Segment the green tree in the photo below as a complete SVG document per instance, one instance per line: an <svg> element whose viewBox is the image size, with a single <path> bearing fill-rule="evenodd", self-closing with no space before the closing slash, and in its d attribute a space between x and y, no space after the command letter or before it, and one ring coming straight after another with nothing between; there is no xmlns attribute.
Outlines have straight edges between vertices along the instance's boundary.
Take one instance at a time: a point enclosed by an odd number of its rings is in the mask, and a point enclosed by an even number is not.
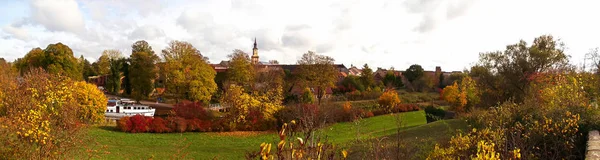
<svg viewBox="0 0 600 160"><path fill-rule="evenodd" d="M365 63L363 67L360 79L362 83L365 88L374 87L375 85L374 77L373 72L373 70Z"/></svg>
<svg viewBox="0 0 600 160"><path fill-rule="evenodd" d="M44 51L44 57L42 61L42 68L46 69L50 73L54 74L59 73L64 74L69 77L75 80L81 80L82 71L78 64L77 59L73 55L72 50L67 46L61 43L53 44L48 45Z"/></svg>
<svg viewBox="0 0 600 160"><path fill-rule="evenodd" d="M317 54L311 51L306 52L298 62L299 66L298 71L299 80L302 85L315 89L319 106L321 103L322 97L326 94L326 90L331 87L334 87L334 83L336 82L338 73L333 63L334 59L330 57Z"/></svg>
<svg viewBox="0 0 600 160"><path fill-rule="evenodd" d="M383 81L384 85L388 88L394 88L395 86L396 80L396 76L394 74L393 70L388 70L385 76L384 77Z"/></svg>
<svg viewBox="0 0 600 160"><path fill-rule="evenodd" d="M92 64L93 67L95 71L98 75L104 75L109 74L110 70L110 59L106 51L97 59L97 61Z"/></svg>
<svg viewBox="0 0 600 160"><path fill-rule="evenodd" d="M238 49L235 49L232 54L228 55L230 59L229 68L227 71L227 79L228 83L232 83L236 84L240 86L250 87L251 83L254 79L255 74L254 71L254 67L251 62L251 60L248 54Z"/></svg>
<svg viewBox="0 0 600 160"><path fill-rule="evenodd" d="M33 68L42 68L52 74L62 74L76 80L82 80L82 69L79 64L77 58L75 58L71 49L67 46L61 43L57 43L55 44L49 44L43 51L39 48L35 48L30 51L23 59L18 60L17 68L23 73L28 71Z"/></svg>
<svg viewBox="0 0 600 160"><path fill-rule="evenodd" d="M352 91L350 90L355 89L361 91L365 91L366 87L362 85L364 84L360 81L360 77L355 76L351 75L349 75L342 80L341 84L348 89L351 89L347 91Z"/></svg>
<svg viewBox="0 0 600 160"><path fill-rule="evenodd" d="M408 81L412 83L413 82L416 80L420 79L424 74L424 70L421 66L417 64L414 64L412 65L402 74L406 77Z"/></svg>
<svg viewBox="0 0 600 160"><path fill-rule="evenodd" d="M128 68L129 79L131 83L132 95L134 99L138 100L146 99L151 94L154 89L154 83L153 83L156 78L157 73L157 69L155 65L159 58L145 40L135 42L132 46L132 53L130 57L130 61L131 63Z"/></svg>
<svg viewBox="0 0 600 160"><path fill-rule="evenodd" d="M544 35L534 39L533 43L530 47L523 39L518 44L508 45L504 51L481 53L479 61L477 65L477 71L472 71L479 79L483 90L488 90L486 95L489 97L497 97L495 101L490 101L486 104L492 105L506 100L511 98L516 102L521 102L530 84L530 77L535 74L556 71L561 71L570 70L568 56L564 54L564 46L561 42L557 41L551 36Z"/></svg>
<svg viewBox="0 0 600 160"><path fill-rule="evenodd" d="M120 70L122 74L122 85L124 92L125 95L131 95L132 93L132 82L129 75L130 71L131 58L122 58L120 59L122 66Z"/></svg>
<svg viewBox="0 0 600 160"><path fill-rule="evenodd" d="M310 88L305 88L302 95L301 100L303 103L310 104L314 103L314 95Z"/></svg>
<svg viewBox="0 0 600 160"><path fill-rule="evenodd" d="M122 70L124 60L121 56L121 52L117 50L105 50L102 55L107 55L109 63L109 70L106 85L107 90L112 93L115 94L119 94L119 93L121 89L121 77L122 79L121 68Z"/></svg>
<svg viewBox="0 0 600 160"><path fill-rule="evenodd" d="M97 74L94 69L91 63L81 55L79 59L79 62L82 69L82 73L83 79L87 81L89 76L92 76L97 75Z"/></svg>
<svg viewBox="0 0 600 160"><path fill-rule="evenodd" d="M194 101L200 101L206 103L211 99L212 94L216 92L217 86L214 80L216 73L214 69L208 64L207 59L201 55L200 51L187 42L179 41L172 41L166 49L162 50L162 55L165 61L165 65L163 70L166 77L165 81L167 94L171 95L178 101L181 99L186 99Z"/></svg>
<svg viewBox="0 0 600 160"><path fill-rule="evenodd" d="M44 55L43 50L39 48L34 48L28 52L23 58L20 58L15 61L15 65L14 67L22 74L24 74L30 70L34 68L42 67L43 65L42 63Z"/></svg>

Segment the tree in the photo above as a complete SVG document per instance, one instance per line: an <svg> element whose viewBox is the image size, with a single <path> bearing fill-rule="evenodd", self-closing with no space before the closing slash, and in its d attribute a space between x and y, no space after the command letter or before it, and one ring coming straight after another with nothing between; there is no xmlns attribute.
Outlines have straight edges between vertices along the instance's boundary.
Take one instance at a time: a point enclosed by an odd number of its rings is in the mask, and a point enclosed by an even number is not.
<svg viewBox="0 0 600 160"><path fill-rule="evenodd" d="M109 64L109 70L106 85L106 89L110 92L114 94L119 94L119 93L121 89L121 72L123 65L124 59L120 56L121 52L117 50L105 50L102 55L107 55Z"/></svg>
<svg viewBox="0 0 600 160"><path fill-rule="evenodd" d="M97 59L97 61L92 64L94 69L98 75L105 75L110 73L110 59L108 55L106 49L101 56Z"/></svg>
<svg viewBox="0 0 600 160"><path fill-rule="evenodd" d="M132 93L132 85L130 77L130 69L131 59L129 58L122 58L120 59L122 66L120 70L120 71L122 74L122 85L124 92L123 94L127 95L131 95Z"/></svg>
<svg viewBox="0 0 600 160"><path fill-rule="evenodd" d="M34 48L28 52L23 58L20 58L15 61L15 68L22 74L24 74L30 70L36 68L41 67L44 65L42 63L44 55L43 50L39 48Z"/></svg>
<svg viewBox="0 0 600 160"><path fill-rule="evenodd" d="M442 98L453 106L456 111L462 112L470 110L480 101L479 96L479 91L477 90L475 80L474 82L470 76L465 76L462 81L458 82L454 82L453 85L447 86L444 88L441 94Z"/></svg>
<svg viewBox="0 0 600 160"><path fill-rule="evenodd" d="M154 83L153 83L156 78L157 73L157 69L155 65L159 58L154 52L147 42L142 40L135 42L132 46L132 53L130 57L130 61L131 63L128 68L129 79L131 83L132 97L138 101L147 98L151 94L154 89Z"/></svg>
<svg viewBox="0 0 600 160"><path fill-rule="evenodd" d="M400 77L395 76L393 70L388 70L383 80L384 85L388 88L392 88L401 87L397 85L402 83Z"/></svg>
<svg viewBox="0 0 600 160"><path fill-rule="evenodd" d="M349 75L342 80L341 85L346 89L341 92L350 92L355 90L364 91L366 89L362 82L360 81L360 77L355 76L351 75Z"/></svg>
<svg viewBox="0 0 600 160"><path fill-rule="evenodd" d="M216 92L217 86L214 80L216 73L214 69L208 64L207 59L201 55L200 51L187 42L179 41L172 41L166 49L162 50L162 55L165 61L164 69L161 70L166 73L163 73L166 77L165 81L167 94L171 95L178 101L181 99L186 99L194 101L200 101L206 103L211 99L212 94Z"/></svg>
<svg viewBox="0 0 600 160"><path fill-rule="evenodd" d="M378 99L378 102L381 107L386 107L384 108L390 109L398 104L402 103L401 102L396 91L394 90L388 90L382 94Z"/></svg>
<svg viewBox="0 0 600 160"><path fill-rule="evenodd" d="M365 63L363 67L360 79L363 84L364 87L367 88L375 86L374 77L372 69Z"/></svg>
<svg viewBox="0 0 600 160"><path fill-rule="evenodd" d="M251 62L251 60L248 54L238 49L235 49L232 54L228 55L230 59L229 68L227 71L227 80L229 83L233 83L242 86L248 87L253 84L251 83L254 79L254 67Z"/></svg>
<svg viewBox="0 0 600 160"><path fill-rule="evenodd" d="M55 44L49 44L44 51L44 56L42 62L42 68L46 69L49 73L54 74L59 73L64 74L69 77L75 80L81 80L82 71L78 64L77 59L73 55L72 50L67 46L61 43Z"/></svg>
<svg viewBox="0 0 600 160"><path fill-rule="evenodd" d="M298 70L298 74L301 85L303 85L312 88L316 91L316 95L318 100L318 104L320 105L322 98L326 93L326 90L331 87L334 87L334 84L337 79L337 75L338 73L333 63L334 59L330 57L317 54L311 51L306 52L298 62L299 65Z"/></svg>
<svg viewBox="0 0 600 160"><path fill-rule="evenodd" d="M539 73L544 73L554 71L562 71L571 70L568 61L568 56L564 54L564 44L556 40L552 36L544 35L534 39L533 43L530 47L523 39L518 44L508 45L504 51L481 53L479 58L477 75L484 90L489 89L487 96L496 97L500 102L511 98L516 102L521 102L527 89L530 84L529 76ZM495 104L499 101L492 101L487 104Z"/></svg>
<svg viewBox="0 0 600 160"><path fill-rule="evenodd" d="M47 71L52 74L62 74L76 80L82 80L82 69L79 64L77 58L75 58L71 49L67 46L61 43L57 43L55 44L49 44L43 51L39 48L35 48L30 51L24 58L17 61L17 67L22 74L28 71L33 68L41 68Z"/></svg>
<svg viewBox="0 0 600 160"><path fill-rule="evenodd" d="M87 81L88 77L92 76L97 75L97 74L94 69L91 63L86 59L82 55L79 60L82 69L82 73L83 79Z"/></svg>
<svg viewBox="0 0 600 160"><path fill-rule="evenodd" d="M302 95L301 100L303 103L310 104L314 103L314 95L311 90L310 88L305 88Z"/></svg>
<svg viewBox="0 0 600 160"><path fill-rule="evenodd" d="M416 80L420 79L424 74L424 70L421 66L417 64L414 64L412 65L402 74L406 77L408 81L412 83L413 82Z"/></svg>

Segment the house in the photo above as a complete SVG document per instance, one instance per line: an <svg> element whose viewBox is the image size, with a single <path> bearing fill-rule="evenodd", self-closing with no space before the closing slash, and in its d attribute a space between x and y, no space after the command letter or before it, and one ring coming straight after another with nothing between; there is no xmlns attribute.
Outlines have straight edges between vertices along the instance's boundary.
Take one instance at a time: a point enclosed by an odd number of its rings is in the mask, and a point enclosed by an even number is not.
<svg viewBox="0 0 600 160"><path fill-rule="evenodd" d="M348 70L348 75L359 76L361 76L362 70L363 69L359 69L355 66L351 65L351 66Z"/></svg>

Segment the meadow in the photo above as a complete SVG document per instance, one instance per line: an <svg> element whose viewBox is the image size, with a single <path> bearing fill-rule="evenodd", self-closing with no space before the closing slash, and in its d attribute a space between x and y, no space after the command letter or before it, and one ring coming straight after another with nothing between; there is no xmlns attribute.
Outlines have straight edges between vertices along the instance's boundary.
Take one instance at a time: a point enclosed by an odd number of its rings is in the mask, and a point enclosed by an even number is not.
<svg viewBox="0 0 600 160"><path fill-rule="evenodd" d="M89 136L94 137L98 143L106 146L104 150L109 153L100 155L99 159L175 159L184 157L186 159L190 158L195 159L243 159L248 151L255 151L259 150L259 145L264 142L271 143L276 143L278 138L275 132L222 132L202 133L198 132L178 133L161 134L149 133L140 133L134 134L115 131L113 126L100 126L89 129ZM397 114L392 114L362 119L354 122L338 123L325 127L317 132L323 137L327 137L328 141L333 143L342 148L353 148L353 142L386 136L394 136L399 126L404 131L403 134L425 136L420 133L432 133L429 131L439 130L441 125L432 125L437 127L431 128L432 124L438 123L441 124L446 122L442 121L426 124L425 115L423 111L410 112L400 113L403 121L402 125L397 125L396 120ZM439 137L441 135L435 134L431 134L431 136Z"/></svg>

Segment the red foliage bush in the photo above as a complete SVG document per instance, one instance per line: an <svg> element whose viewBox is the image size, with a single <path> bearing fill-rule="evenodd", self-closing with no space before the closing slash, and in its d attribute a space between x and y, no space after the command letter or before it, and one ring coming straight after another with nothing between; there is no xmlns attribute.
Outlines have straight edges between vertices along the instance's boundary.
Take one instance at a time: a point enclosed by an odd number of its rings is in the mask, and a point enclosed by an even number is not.
<svg viewBox="0 0 600 160"><path fill-rule="evenodd" d="M371 111L368 111L365 116L367 118L373 117L374 115L375 114Z"/></svg>
<svg viewBox="0 0 600 160"><path fill-rule="evenodd" d="M128 120L127 123L128 131L132 133L139 133L148 132L149 130L149 125L152 120L152 118L150 117L146 117L138 114L129 118L129 122Z"/></svg>
<svg viewBox="0 0 600 160"><path fill-rule="evenodd" d="M117 129L118 129L123 132L128 132L130 127L128 127L128 124L127 126L129 119L129 117L124 117L120 118L117 122Z"/></svg>
<svg viewBox="0 0 600 160"><path fill-rule="evenodd" d="M193 119L188 119L186 120L187 126L187 131L190 132L199 131L200 126L202 122L200 122L202 121L196 118Z"/></svg>
<svg viewBox="0 0 600 160"><path fill-rule="evenodd" d="M185 132L187 129L187 123L185 119L181 117L167 117L166 122L167 120L167 127L171 129L171 131L176 132Z"/></svg>
<svg viewBox="0 0 600 160"><path fill-rule="evenodd" d="M176 116L181 117L187 119L192 119L196 118L202 120L208 120L211 118L207 112L204 106L201 102L196 102L184 101L174 105L174 109L173 109L176 115Z"/></svg>
<svg viewBox="0 0 600 160"><path fill-rule="evenodd" d="M158 133L167 133L171 132L171 129L166 126L166 122L167 123L164 119L159 117L155 117L149 125L150 129L151 132Z"/></svg>

